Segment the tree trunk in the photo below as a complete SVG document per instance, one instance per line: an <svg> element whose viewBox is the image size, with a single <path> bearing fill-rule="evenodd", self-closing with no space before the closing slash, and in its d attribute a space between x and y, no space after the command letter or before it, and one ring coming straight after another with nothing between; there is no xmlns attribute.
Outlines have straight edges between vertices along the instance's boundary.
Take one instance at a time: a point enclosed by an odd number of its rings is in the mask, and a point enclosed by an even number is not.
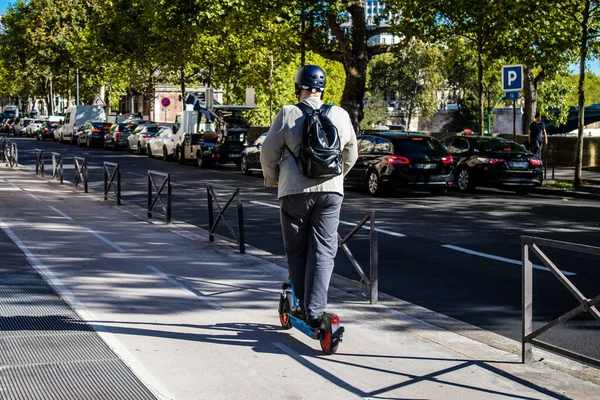
<svg viewBox="0 0 600 400"><path fill-rule="evenodd" d="M534 118L537 107L538 96L537 95L537 82L533 74L533 70L529 68L524 68L524 112L523 116L522 123L523 134L529 134L529 127Z"/></svg>
<svg viewBox="0 0 600 400"><path fill-rule="evenodd" d="M582 180L583 148L584 141L583 136L584 132L585 96L585 91L584 87L585 81L585 62L587 58L588 44L588 35L590 7L590 0L585 0L585 8L582 14L582 32L580 46L580 72L578 90L578 135L576 151L576 165L574 181L574 187L581 185Z"/></svg>
<svg viewBox="0 0 600 400"><path fill-rule="evenodd" d="M477 91L478 105L478 118L479 132L481 136L485 135L484 126L484 99L483 76L483 65L482 54L483 50L481 44L478 47L478 59L477 63L478 75Z"/></svg>
<svg viewBox="0 0 600 400"><path fill-rule="evenodd" d="M185 82L185 72L183 67L181 67L180 75L181 95L182 106L182 110L185 111L186 108L185 103L185 87L186 89Z"/></svg>
<svg viewBox="0 0 600 400"><path fill-rule="evenodd" d="M51 115L55 115L55 111L54 107L55 107L54 103L54 99L53 82L51 78L49 81L49 94L50 100L48 103L48 114Z"/></svg>
<svg viewBox="0 0 600 400"><path fill-rule="evenodd" d="M355 131L355 132L359 132L360 128L360 122L364 116L364 98L366 90L366 82L368 59L365 61L360 61L356 62L352 65L344 65L346 76L345 84L343 94L341 100L341 107L345 109L348 113Z"/></svg>

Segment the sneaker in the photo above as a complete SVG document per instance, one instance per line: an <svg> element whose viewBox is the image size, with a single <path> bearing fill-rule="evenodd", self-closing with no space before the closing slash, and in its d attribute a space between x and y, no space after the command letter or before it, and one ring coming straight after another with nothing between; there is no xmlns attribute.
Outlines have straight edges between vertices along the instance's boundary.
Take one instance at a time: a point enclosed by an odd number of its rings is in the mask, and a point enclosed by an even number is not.
<svg viewBox="0 0 600 400"><path fill-rule="evenodd" d="M320 327L320 317L315 319L316 318L307 317L306 320L307 325L313 329L316 329Z"/></svg>
<svg viewBox="0 0 600 400"><path fill-rule="evenodd" d="M299 307L294 308L291 313L295 318L297 318L301 320L306 320L306 316L305 312L302 307L298 306Z"/></svg>

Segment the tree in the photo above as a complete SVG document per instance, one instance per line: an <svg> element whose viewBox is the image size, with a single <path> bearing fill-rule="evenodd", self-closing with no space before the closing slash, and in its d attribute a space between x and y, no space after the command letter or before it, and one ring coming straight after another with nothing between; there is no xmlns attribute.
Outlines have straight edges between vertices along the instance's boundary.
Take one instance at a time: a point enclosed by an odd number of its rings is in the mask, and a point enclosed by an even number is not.
<svg viewBox="0 0 600 400"><path fill-rule="evenodd" d="M418 2L392 2L396 4L404 3L402 7L395 8L395 12L402 12L404 18L400 22L404 27L404 31L414 35L426 42L434 40L445 44L448 40L458 39L474 52L477 77L475 93L478 101L478 130L484 133L484 109L485 91L484 80L486 71L502 56L502 48L498 45L505 42L519 14L522 1L499 0L492 2L482 2L478 0L422 0Z"/></svg>
<svg viewBox="0 0 600 400"><path fill-rule="evenodd" d="M581 184L582 178L583 143L585 103L585 72L586 62L591 55L598 52L600 33L600 1L594 0L566 0L555 4L563 12L564 19L576 25L579 31L575 41L577 43L579 64L578 101L578 134L576 154L576 165L574 181L574 185L577 186Z"/></svg>
<svg viewBox="0 0 600 400"><path fill-rule="evenodd" d="M303 41L315 52L328 59L341 62L344 67L346 75L344 90L341 101L341 105L349 114L354 127L357 131L364 116L364 105L363 101L366 90L368 64L375 55L387 53L403 44L371 44L370 39L378 35L392 31L389 25L378 25L379 21L374 21L373 26L367 26L365 15L365 2L361 0L333 0L329 1L297 2L305 11L301 13L307 17L307 27L303 33ZM386 8L385 15L389 14Z"/></svg>
<svg viewBox="0 0 600 400"><path fill-rule="evenodd" d="M586 107L593 104L600 104L600 76L597 75L591 72L586 72L584 90L585 88L585 102L584 104ZM569 106L574 106L578 104L578 86L579 74L570 74L568 77L566 82L570 90L565 103Z"/></svg>

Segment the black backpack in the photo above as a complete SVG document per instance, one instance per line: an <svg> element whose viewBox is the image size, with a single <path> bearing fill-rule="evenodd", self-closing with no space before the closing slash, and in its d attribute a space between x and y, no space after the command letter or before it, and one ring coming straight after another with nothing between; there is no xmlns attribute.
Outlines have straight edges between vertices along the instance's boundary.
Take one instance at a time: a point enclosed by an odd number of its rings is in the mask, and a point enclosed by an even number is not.
<svg viewBox="0 0 600 400"><path fill-rule="evenodd" d="M287 151L289 151L304 176L311 179L326 179L341 175L343 171L342 153L340 141L337 129L332 122L325 114L331 109L331 105L324 105L319 109L315 109L304 103L301 102L295 105L302 111L306 118L303 127L303 135L301 149L297 158L286 144Z"/></svg>

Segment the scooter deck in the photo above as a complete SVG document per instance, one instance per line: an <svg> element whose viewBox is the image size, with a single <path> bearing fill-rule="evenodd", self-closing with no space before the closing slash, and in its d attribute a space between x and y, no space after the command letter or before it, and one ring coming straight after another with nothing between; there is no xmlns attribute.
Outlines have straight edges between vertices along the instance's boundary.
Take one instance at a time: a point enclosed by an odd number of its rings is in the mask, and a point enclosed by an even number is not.
<svg viewBox="0 0 600 400"><path fill-rule="evenodd" d="M321 340L322 336L321 332L319 328L312 328L308 325L307 325L305 321L298 318L289 313L290 323L291 321L292 326L313 339L317 340Z"/></svg>

